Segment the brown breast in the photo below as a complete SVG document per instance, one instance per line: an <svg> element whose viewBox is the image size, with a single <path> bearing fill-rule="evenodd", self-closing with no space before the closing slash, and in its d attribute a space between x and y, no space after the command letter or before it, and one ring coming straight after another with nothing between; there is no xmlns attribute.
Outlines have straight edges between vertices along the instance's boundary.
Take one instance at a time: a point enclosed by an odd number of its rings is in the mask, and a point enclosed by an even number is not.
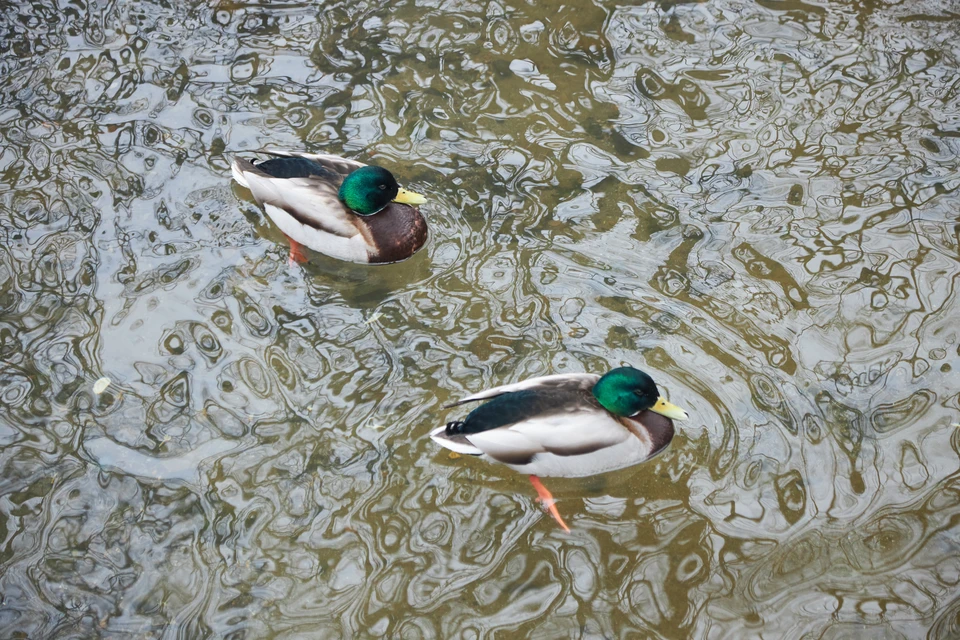
<svg viewBox="0 0 960 640"><path fill-rule="evenodd" d="M399 203L392 203L374 215L361 217L360 220L365 227L364 235L374 248L370 250L370 263L384 263L400 261L410 257L424 245L428 235L426 222L417 208Z"/></svg>
<svg viewBox="0 0 960 640"><path fill-rule="evenodd" d="M622 424L626 426L643 440L645 435L650 441L651 448L649 456L653 457L670 443L674 436L674 426L672 420L652 411L647 410L628 418L620 418Z"/></svg>

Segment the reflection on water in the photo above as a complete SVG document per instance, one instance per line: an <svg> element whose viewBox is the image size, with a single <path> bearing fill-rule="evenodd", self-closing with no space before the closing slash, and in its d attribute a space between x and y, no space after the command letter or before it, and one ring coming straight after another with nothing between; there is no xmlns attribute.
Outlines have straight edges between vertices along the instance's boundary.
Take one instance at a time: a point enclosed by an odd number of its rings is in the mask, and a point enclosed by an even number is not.
<svg viewBox="0 0 960 640"><path fill-rule="evenodd" d="M546 9L521 2L340 2L322 6L239 2L41 2L10 6L0 17L0 593L0 635L7 637L346 637L366 633L398 637L954 638L960 635L960 481L958 279L960 275L960 97L957 10L932 2L589 3ZM565 536L533 501L526 480L494 466L449 458L424 436L449 415L440 406L458 395L548 372L603 371L624 362L648 368L693 418L664 455L645 465L597 478L552 484L572 533ZM325 150L383 164L432 201L423 208L433 231L428 249L401 265L373 270L316 256L304 270L287 268L284 239L229 176L230 155L267 146ZM114 381L100 396L91 387L102 375Z"/></svg>

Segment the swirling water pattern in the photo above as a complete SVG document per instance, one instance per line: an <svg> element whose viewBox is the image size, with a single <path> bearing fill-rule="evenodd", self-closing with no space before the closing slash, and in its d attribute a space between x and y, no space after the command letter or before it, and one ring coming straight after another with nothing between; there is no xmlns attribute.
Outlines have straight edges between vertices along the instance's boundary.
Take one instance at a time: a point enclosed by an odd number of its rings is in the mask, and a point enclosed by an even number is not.
<svg viewBox="0 0 960 640"><path fill-rule="evenodd" d="M620 5L602 0L549 7L499 0L298 3L44 0L7 5L0 17L0 637L46 638L351 637L956 638L960 632L960 389L959 385L960 163L960 4L915 1L819 3L798 0ZM566 536L534 503L526 480L500 468L448 456L424 439L428 430L453 415L441 405L468 392L549 372L602 371L621 362L643 366L692 417L664 455L645 465L594 479L550 483L574 532ZM430 199L431 243L412 260L388 268L363 268L316 257L303 270L287 268L283 238L228 175L230 157L267 146L324 150L383 164ZM113 381L102 395L91 391L100 376Z"/></svg>

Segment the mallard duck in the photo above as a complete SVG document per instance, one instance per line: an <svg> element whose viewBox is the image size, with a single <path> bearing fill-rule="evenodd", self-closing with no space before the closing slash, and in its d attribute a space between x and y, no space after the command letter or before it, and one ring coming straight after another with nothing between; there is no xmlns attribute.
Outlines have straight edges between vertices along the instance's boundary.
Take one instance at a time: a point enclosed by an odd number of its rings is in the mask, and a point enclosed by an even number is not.
<svg viewBox="0 0 960 640"><path fill-rule="evenodd" d="M440 445L458 453L475 456L501 463L529 476L541 499L564 529L570 531L553 505L553 498L536 476L583 477L624 468L647 460L665 448L674 436L673 420L687 420L685 411L663 399L653 379L643 371L632 367L619 367L601 376L585 373L544 376L479 392L446 406L451 407L487 399L461 420L452 421L432 431L429 436Z"/></svg>
<svg viewBox="0 0 960 640"><path fill-rule="evenodd" d="M291 242L291 261L306 261L298 244L335 258L360 263L392 263L408 258L423 246L427 238L427 225L416 206L426 201L423 196L400 188L392 174L386 169L331 155L278 151L269 151L272 158L258 163L237 157L232 164L233 177L242 186L250 190L257 202Z"/></svg>

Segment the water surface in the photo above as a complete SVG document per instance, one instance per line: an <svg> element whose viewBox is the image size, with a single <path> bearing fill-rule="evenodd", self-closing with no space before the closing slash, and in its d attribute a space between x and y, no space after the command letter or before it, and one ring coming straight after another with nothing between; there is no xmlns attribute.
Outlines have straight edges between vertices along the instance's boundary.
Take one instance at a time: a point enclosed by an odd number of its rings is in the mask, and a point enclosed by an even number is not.
<svg viewBox="0 0 960 640"><path fill-rule="evenodd" d="M960 418L958 277L960 273L960 4L933 2L576 2L548 7L526 2L435 1L295 3L44 0L6 5L0 20L0 635L11 638L319 638L380 636L404 638L955 638L960 636ZM663 391L692 415L666 452L646 465L583 481L548 481L573 532L565 535L535 503L527 480L503 468L449 456L425 438L431 427L459 416L441 405L470 392L547 373L600 372L627 362L653 372ZM348 265L316 255L304 269L287 267L285 240L228 173L231 156L269 146L336 153L391 168L406 186L429 196L430 245L409 261L382 269ZM113 381L102 395L92 391L101 376Z"/></svg>

